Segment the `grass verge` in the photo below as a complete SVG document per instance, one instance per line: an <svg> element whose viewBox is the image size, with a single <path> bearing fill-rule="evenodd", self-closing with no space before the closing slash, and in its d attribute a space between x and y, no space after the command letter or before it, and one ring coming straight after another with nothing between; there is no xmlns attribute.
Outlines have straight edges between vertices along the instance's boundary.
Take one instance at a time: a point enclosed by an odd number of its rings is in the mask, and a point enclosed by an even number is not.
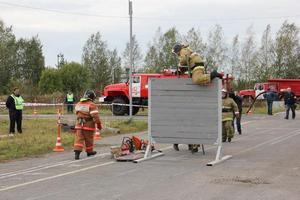
<svg viewBox="0 0 300 200"><path fill-rule="evenodd" d="M47 153L52 151L55 145L57 135L57 131L56 120L52 119L31 119L29 120L23 120L23 134L18 134L13 137L1 137L0 142L0 162L19 158L36 156ZM119 128L121 134L133 132L144 131L147 129L147 122L143 121L119 120L121 121L113 121L110 125L114 128ZM74 135L70 133L64 132L62 134L62 144L65 149L71 149L73 145ZM7 135L7 131L9 122L3 119L0 123L0 136ZM103 134L102 137L106 137L112 134Z"/></svg>

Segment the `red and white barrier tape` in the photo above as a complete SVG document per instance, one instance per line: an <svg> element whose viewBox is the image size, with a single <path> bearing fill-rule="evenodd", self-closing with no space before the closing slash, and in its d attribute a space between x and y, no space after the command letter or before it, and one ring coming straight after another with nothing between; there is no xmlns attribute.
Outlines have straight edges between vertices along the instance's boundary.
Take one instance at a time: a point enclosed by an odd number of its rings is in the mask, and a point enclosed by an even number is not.
<svg viewBox="0 0 300 200"><path fill-rule="evenodd" d="M24 103L24 106L27 107L36 107L57 106L62 106L73 105L77 105L75 104L67 104L59 103L55 104L47 103ZM125 106L130 106L129 104L113 103L111 104L97 104L95 105L102 106L110 106L114 105ZM148 108L148 106L138 105L131 105L134 107ZM5 104L5 102L0 102L0 107L6 107Z"/></svg>

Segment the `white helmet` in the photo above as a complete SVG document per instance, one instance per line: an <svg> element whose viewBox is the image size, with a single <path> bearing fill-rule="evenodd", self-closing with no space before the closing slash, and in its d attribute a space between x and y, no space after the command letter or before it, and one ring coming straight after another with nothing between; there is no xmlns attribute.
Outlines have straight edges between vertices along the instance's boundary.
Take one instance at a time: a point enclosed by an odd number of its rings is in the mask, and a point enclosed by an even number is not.
<svg viewBox="0 0 300 200"><path fill-rule="evenodd" d="M227 91L224 87L221 91L227 93Z"/></svg>

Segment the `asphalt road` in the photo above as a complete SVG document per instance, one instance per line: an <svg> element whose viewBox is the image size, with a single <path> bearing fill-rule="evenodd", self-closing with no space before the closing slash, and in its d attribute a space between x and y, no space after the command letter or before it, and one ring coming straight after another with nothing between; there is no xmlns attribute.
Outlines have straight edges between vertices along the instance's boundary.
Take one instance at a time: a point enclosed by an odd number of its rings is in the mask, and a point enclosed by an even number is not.
<svg viewBox="0 0 300 200"><path fill-rule="evenodd" d="M120 143L120 135L104 139L97 144L98 155L92 158L87 158L83 154L81 160L73 161L73 152L53 153L37 158L26 159L0 164L0 200L50 200L57 199L72 200L91 199L104 200L130 200L134 199L153 200L204 200L208 199L217 200L221 199L230 200L269 200L296 200L300 199L300 159L299 155L300 149L300 126L299 119L291 120L284 120L282 112L275 116L259 116L245 117L243 123L243 135L236 135L232 142L224 144L224 155L233 155L231 159L210 168L205 164L215 159L216 146L206 146L206 156L201 153L191 154L184 145L180 145L181 151L175 152L170 145L158 145L157 147L164 150L165 155L142 163L136 164L128 162L116 162L110 159L108 146Z"/></svg>

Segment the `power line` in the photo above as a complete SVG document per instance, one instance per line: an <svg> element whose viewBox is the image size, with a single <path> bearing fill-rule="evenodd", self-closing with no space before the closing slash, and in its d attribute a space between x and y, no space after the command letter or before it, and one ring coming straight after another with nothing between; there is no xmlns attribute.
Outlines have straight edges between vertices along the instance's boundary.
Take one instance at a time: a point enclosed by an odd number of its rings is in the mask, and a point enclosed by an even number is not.
<svg viewBox="0 0 300 200"><path fill-rule="evenodd" d="M156 21L175 22L173 21L182 22L186 22L184 21L191 22L230 22L241 21L258 20L277 19L298 18L300 17L300 15L291 15L289 16L277 16L257 17L237 18L223 19L225 18L219 19L215 18L209 19L200 19L190 18L192 19L184 18L179 19L175 18L171 18L153 17L148 17L138 16L132 17L137 20L152 21ZM106 18L123 19L128 19L128 16L120 16L102 15L85 13L77 12L72 12L60 10L37 7L25 5L6 2L0 2L0 4L12 7L16 7L35 10L47 12L56 13L67 15L72 15L90 17Z"/></svg>
<svg viewBox="0 0 300 200"><path fill-rule="evenodd" d="M208 19L194 19L196 18L190 19L176 19L172 18L172 19L163 18L145 17L135 17L135 19L147 20L151 20L168 21L187 21L204 22L227 21L240 21L257 20L275 19L298 18L300 17L300 15L295 15L291 16L285 16L261 17L255 17L241 18L237 18L223 19L225 18L220 19L216 18Z"/></svg>
<svg viewBox="0 0 300 200"><path fill-rule="evenodd" d="M12 7L16 7L30 9L34 10L50 12L55 13L70 15L84 16L91 17L109 18L113 18L128 19L128 17L124 16L114 16L102 15L92 14L76 12L62 11L63 10L50 9L38 7L36 7L25 5L18 4L5 2L0 2L0 4Z"/></svg>

